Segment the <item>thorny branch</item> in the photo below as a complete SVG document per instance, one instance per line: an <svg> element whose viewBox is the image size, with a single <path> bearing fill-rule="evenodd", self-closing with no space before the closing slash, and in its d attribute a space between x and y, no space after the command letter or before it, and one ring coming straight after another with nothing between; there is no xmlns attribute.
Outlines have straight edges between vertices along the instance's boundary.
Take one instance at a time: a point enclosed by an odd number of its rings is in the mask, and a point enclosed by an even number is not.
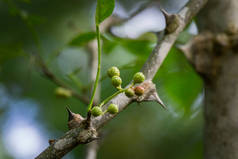
<svg viewBox="0 0 238 159"><path fill-rule="evenodd" d="M94 118L92 118L90 127L85 126L85 120L82 120L79 125L79 127L73 129L67 132L64 136L57 140L53 143L40 154L36 159L55 159L61 158L79 144L85 144L97 139L97 130L102 127L128 106L131 103L136 101L139 102L150 100L158 101L159 98L157 94L155 85L151 81L164 60L179 34L198 12L204 5L208 0L190 0L177 15L170 15L164 12L166 14L167 28L164 36L162 40L158 40L158 43L148 59L144 65L142 71L145 75L147 79L142 85L146 87L146 92L143 96L138 99L132 99L127 97L123 94L120 94L113 99L107 104L102 109L106 109L109 104L113 103L117 104L119 108L119 112L115 115L111 115L107 113L101 116ZM171 27L173 29L167 29Z"/></svg>

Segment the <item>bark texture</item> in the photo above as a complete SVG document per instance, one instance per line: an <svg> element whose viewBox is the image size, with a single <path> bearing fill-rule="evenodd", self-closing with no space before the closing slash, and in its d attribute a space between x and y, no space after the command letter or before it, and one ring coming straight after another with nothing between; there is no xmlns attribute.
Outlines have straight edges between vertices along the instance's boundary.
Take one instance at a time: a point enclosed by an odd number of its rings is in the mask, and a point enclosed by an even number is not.
<svg viewBox="0 0 238 159"><path fill-rule="evenodd" d="M205 123L205 159L238 159L238 68L238 54L234 55L231 53L227 53L229 54L222 58L222 67L220 68L220 72L216 80L209 81L213 83L206 83L206 90Z"/></svg>
<svg viewBox="0 0 238 159"><path fill-rule="evenodd" d="M204 159L238 159L238 42L237 38L238 32L238 0L209 0L207 5L201 12L200 16L198 18L198 24L199 28L203 33L194 39L192 43L193 43L189 51L193 54L190 58L195 66L198 72L203 75L205 83L205 121L204 134L205 142Z"/></svg>
<svg viewBox="0 0 238 159"><path fill-rule="evenodd" d="M199 27L203 30L210 30L213 32L224 32L237 33L238 29L238 16L237 12L238 6L238 1L236 0L209 0L206 6L203 10L198 18L199 23Z"/></svg>

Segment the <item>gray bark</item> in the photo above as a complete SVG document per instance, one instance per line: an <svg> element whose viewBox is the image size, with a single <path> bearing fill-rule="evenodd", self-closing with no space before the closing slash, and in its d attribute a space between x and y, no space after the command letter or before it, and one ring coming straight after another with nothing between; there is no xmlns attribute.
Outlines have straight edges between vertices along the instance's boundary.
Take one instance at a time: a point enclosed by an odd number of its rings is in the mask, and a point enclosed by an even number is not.
<svg viewBox="0 0 238 159"><path fill-rule="evenodd" d="M237 33L238 31L238 13L237 15L238 9L238 1L236 0L209 0L206 6L202 11L198 19L199 28L203 30L209 30L213 32L224 32Z"/></svg>
<svg viewBox="0 0 238 159"><path fill-rule="evenodd" d="M206 92L205 121L205 152L204 150L205 159L238 159L238 68L238 54L234 55L232 53L228 53L228 55L224 56L222 60L222 67L220 68L220 72L217 78L213 80L206 84Z"/></svg>
<svg viewBox="0 0 238 159"><path fill-rule="evenodd" d="M211 33L210 38L205 38L198 43L201 43L196 46L197 49L193 48L193 52L197 58L192 58L197 70L204 75L205 87L205 110L204 114L205 118L204 137L204 159L238 159L238 59L237 40L232 39L233 36L237 38L238 32L238 0L209 0L207 5L201 12L200 16L198 18L198 26L201 31L208 31Z"/></svg>

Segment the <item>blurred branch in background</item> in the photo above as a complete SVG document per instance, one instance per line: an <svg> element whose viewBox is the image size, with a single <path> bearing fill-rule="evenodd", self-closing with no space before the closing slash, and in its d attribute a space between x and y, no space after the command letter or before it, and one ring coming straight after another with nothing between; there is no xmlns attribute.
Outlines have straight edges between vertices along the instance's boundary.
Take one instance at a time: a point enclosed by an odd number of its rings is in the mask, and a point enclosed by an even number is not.
<svg viewBox="0 0 238 159"><path fill-rule="evenodd" d="M75 97L87 105L89 103L89 99L88 96L82 95L81 95L77 92L69 87L63 82L56 77L48 68L43 59L41 58L40 53L42 53L42 50L38 35L29 16L28 17L28 13L17 6L14 1L10 0L4 0L4 1L8 6L11 13L11 14L19 16L26 25L31 33L33 37L34 42L37 48L37 53L33 55L35 59L36 64L38 65L41 70L43 76L53 82L57 85L64 88L68 90L70 95L71 97L71 95Z"/></svg>
<svg viewBox="0 0 238 159"><path fill-rule="evenodd" d="M95 141L90 142L92 143L87 144L87 150L85 159L96 159L97 157L97 152L99 148L99 144L97 140Z"/></svg>
<svg viewBox="0 0 238 159"><path fill-rule="evenodd" d="M100 147L103 143L105 138L106 137L108 132L104 131L102 132L100 132L99 137L100 135L100 139L93 141L87 144L87 148L86 155L85 159L97 159L97 153Z"/></svg>
<svg viewBox="0 0 238 159"><path fill-rule="evenodd" d="M179 34L198 12L204 5L208 1L204 0L190 0L186 5L178 14L174 15L166 15L167 28L166 29L164 38L158 40L158 43L155 48L151 55L145 64L142 70L145 75L147 79L144 83L147 87L147 93L145 93L144 99L140 100L134 100L127 98L123 93L117 96L111 100L112 103L116 103L119 107L119 112L125 109L128 105L134 101L141 102L145 100L152 95L157 94L155 87L151 80L152 80L155 74L160 67ZM104 114L103 116L96 118L92 118L92 127L85 128L84 122L81 122L81 126L77 128L71 130L67 132L64 136L57 140L47 148L38 156L36 157L37 159L56 158L61 158L79 144L83 144L88 143L96 139L97 139L97 130L105 125L109 121L117 115ZM108 106L106 105L104 108Z"/></svg>
<svg viewBox="0 0 238 159"><path fill-rule="evenodd" d="M88 104L89 100L88 96L82 95L78 93L69 87L63 82L58 79L48 68L45 64L42 58L37 54L35 56L34 54L36 62L41 70L43 76L51 81L57 85L66 89L70 91L72 95L73 96L80 100L81 101L86 104Z"/></svg>

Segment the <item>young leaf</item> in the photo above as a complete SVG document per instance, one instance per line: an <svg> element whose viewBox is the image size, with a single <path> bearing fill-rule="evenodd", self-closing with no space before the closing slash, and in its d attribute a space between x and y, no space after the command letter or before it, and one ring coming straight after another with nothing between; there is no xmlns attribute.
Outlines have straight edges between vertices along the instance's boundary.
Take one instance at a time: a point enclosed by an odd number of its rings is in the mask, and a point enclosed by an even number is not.
<svg viewBox="0 0 238 159"><path fill-rule="evenodd" d="M111 15L114 9L115 5L115 0L97 0L97 4L96 11L95 19L96 25L98 25L102 22L108 17Z"/></svg>

